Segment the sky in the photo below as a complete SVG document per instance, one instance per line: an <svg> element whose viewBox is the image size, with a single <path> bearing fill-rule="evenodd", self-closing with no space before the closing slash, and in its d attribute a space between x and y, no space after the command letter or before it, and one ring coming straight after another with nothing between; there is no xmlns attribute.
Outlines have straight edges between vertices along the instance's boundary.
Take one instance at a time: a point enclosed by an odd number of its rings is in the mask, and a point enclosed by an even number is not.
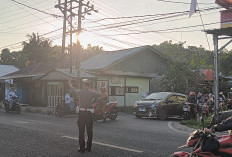
<svg viewBox="0 0 232 157"><path fill-rule="evenodd" d="M80 38L82 46L86 47L88 43L94 46L98 45L109 51L147 45L159 44L165 41L171 40L175 43L181 42L185 42L185 46L202 46L207 49L213 50L213 42L212 35L206 35L203 31L202 20L204 24L205 29L211 29L220 28L220 11L224 9L213 9L206 11L201 11L202 21L199 12L189 17L188 13L176 13L190 10L189 9L191 0L90 0L90 4L93 4L99 13L91 12L92 15L85 15L85 17L82 21L83 32ZM11 0L0 0L0 51L4 48L9 48L11 52L22 49L22 42L28 39L27 35L34 32L53 41L53 45L62 45L62 32L63 18L52 16L26 7ZM53 6L58 3L58 0L14 0L16 1L29 6L51 14L62 15L61 11ZM200 10L204 10L208 8L213 8L218 7L213 0L198 0L198 6ZM75 28L77 25L77 17L73 19ZM69 36L67 36L66 45L69 45ZM76 43L76 34L73 37L73 42ZM225 41L218 43L222 46ZM135 16L143 16L141 17L133 17ZM128 18L121 18L123 17L130 17ZM173 13L168 15L167 13ZM86 4L87 0L84 1ZM67 30L69 30L69 25Z"/></svg>

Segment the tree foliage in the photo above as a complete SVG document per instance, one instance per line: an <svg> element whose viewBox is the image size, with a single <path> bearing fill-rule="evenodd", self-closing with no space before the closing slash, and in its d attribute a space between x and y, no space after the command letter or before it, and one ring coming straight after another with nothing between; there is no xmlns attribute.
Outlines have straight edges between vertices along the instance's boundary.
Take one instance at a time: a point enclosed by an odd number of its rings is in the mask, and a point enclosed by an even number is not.
<svg viewBox="0 0 232 157"><path fill-rule="evenodd" d="M184 43L172 43L172 41L166 41L158 45L154 45L154 48L158 49L158 50L173 61L163 73L162 72L163 77L161 81L161 87L167 91L171 91L183 93L190 91L196 90L203 81L204 83L204 76L200 75L200 69L211 69L213 66L213 54L211 51L205 50L202 46L198 47L193 46L189 46L186 48L184 47Z"/></svg>
<svg viewBox="0 0 232 157"><path fill-rule="evenodd" d="M186 65L180 62L173 62L167 67L163 73L163 76L161 80L161 86L164 91L169 91L183 93L190 91L194 91L198 85L198 84L202 78L198 72L199 71L194 70L190 70L190 68Z"/></svg>
<svg viewBox="0 0 232 157"><path fill-rule="evenodd" d="M231 65L232 61L232 51L229 52L225 51L223 53L222 51L219 55L219 62L218 60L219 66L219 70L223 75L230 76L232 75L232 63Z"/></svg>
<svg viewBox="0 0 232 157"><path fill-rule="evenodd" d="M10 50L6 48L2 50L0 64L3 64L14 65L19 68L23 68L26 66L40 62L59 62L65 65L69 65L70 53L70 47L66 47L66 52L63 56L62 54L62 50L61 46L52 46L52 42L48 39L40 37L38 34L32 33L31 35L27 35L28 41L23 42L22 45L23 47L21 51L16 51L10 52ZM91 44L89 44L85 50L82 46L81 49L81 53L80 55L81 61L86 59L103 51L103 48L98 46L91 46ZM76 65L77 55L77 48L76 44L73 45L72 58L72 63Z"/></svg>

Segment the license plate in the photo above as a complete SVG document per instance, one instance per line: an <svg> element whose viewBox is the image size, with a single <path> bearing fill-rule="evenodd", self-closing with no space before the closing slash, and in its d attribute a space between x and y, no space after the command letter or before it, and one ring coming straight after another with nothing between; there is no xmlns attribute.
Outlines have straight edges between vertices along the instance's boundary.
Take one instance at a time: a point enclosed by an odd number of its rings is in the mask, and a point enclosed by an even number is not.
<svg viewBox="0 0 232 157"><path fill-rule="evenodd" d="M139 111L141 111L145 112L146 110L146 108L139 108Z"/></svg>
<svg viewBox="0 0 232 157"><path fill-rule="evenodd" d="M188 108L185 108L182 110L187 111L188 111Z"/></svg>

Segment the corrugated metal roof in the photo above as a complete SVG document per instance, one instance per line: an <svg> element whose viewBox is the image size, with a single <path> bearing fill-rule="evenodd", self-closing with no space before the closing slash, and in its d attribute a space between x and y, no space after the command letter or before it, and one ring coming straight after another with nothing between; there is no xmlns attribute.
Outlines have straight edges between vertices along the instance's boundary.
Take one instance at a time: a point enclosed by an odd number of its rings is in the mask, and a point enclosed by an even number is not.
<svg viewBox="0 0 232 157"><path fill-rule="evenodd" d="M90 70L94 70L103 69L120 60L133 54L140 52L145 49L151 47L146 45L146 46L139 47L128 49L121 50L115 51L108 51L102 52L88 59L82 63L81 64L81 68L83 69Z"/></svg>
<svg viewBox="0 0 232 157"><path fill-rule="evenodd" d="M42 62L40 63L36 63L38 64L31 65L20 70L7 75L1 78L2 79L16 78L27 77L41 76L48 72L49 71L54 68L58 68L59 67L59 63L46 62Z"/></svg>
<svg viewBox="0 0 232 157"><path fill-rule="evenodd" d="M77 77L77 73L76 68L73 68L73 72L71 73L70 74L70 69L54 69L69 76L74 78ZM81 70L80 75L80 77L86 78L97 77L93 75L88 73L84 70Z"/></svg>
<svg viewBox="0 0 232 157"><path fill-rule="evenodd" d="M12 65L0 65L0 77L7 75L14 72L19 71L19 68L16 67Z"/></svg>

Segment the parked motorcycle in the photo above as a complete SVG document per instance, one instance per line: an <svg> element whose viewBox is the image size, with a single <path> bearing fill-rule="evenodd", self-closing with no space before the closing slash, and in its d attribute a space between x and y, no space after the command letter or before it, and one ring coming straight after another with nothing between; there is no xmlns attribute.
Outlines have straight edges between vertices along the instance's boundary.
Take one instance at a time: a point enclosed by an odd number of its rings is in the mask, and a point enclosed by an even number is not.
<svg viewBox="0 0 232 157"><path fill-rule="evenodd" d="M231 110L232 108L232 99L227 99L226 102L226 108L227 110Z"/></svg>
<svg viewBox="0 0 232 157"><path fill-rule="evenodd" d="M75 106L74 111L70 111L70 107L69 104L64 103L66 102L60 102L62 103L58 103L56 106L55 111L55 116L61 117L67 115L76 115L77 114L76 110L77 106Z"/></svg>
<svg viewBox="0 0 232 157"><path fill-rule="evenodd" d="M16 111L19 115L21 113L21 109L19 101L19 98L17 97L12 97L13 103L11 108L9 108L9 102L8 101L4 101L5 111L8 113L12 111Z"/></svg>
<svg viewBox="0 0 232 157"><path fill-rule="evenodd" d="M191 103L187 102L185 102L183 106L183 119L185 120L190 119L190 109L191 105L190 107Z"/></svg>
<svg viewBox="0 0 232 157"><path fill-rule="evenodd" d="M105 112L105 117L111 119L111 120L115 120L117 117L117 102L115 101L116 102L111 102L107 104ZM103 118L102 112L101 105L99 101L94 101L93 105L92 106L94 110L94 119L97 120L102 120Z"/></svg>
<svg viewBox="0 0 232 157"><path fill-rule="evenodd" d="M202 131L204 130L204 122L203 124L203 130L197 130L192 133L187 140L187 144L185 146L189 147L193 147L193 152L189 153L190 152L184 152L182 151L176 152L172 155L175 157L231 157L232 155L232 135L222 135L221 137L217 137L213 134L206 132Z"/></svg>
<svg viewBox="0 0 232 157"><path fill-rule="evenodd" d="M207 103L203 103L203 105L201 107L201 114L203 117L203 119L206 115L208 118L209 112L209 107Z"/></svg>

